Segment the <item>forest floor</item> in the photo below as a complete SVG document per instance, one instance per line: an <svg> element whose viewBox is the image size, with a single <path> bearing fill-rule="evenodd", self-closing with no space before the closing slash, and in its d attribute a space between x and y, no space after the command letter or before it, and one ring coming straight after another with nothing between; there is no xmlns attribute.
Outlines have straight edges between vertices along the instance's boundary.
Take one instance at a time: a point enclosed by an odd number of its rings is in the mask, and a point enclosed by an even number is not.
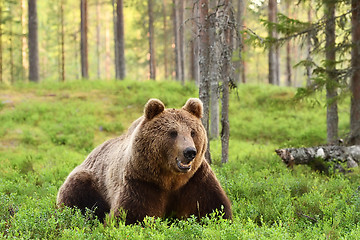
<svg viewBox="0 0 360 240"><path fill-rule="evenodd" d="M144 82L74 81L66 83L23 84L12 86L0 86L0 238L91 239L296 239L356 239L360 234L360 210L359 173L358 169L346 174L336 173L324 174L313 171L309 166L297 166L292 170L287 168L273 150L279 148L323 145L326 140L326 113L324 96L318 95L309 99L294 101L295 89L263 85L241 85L231 93L230 106L230 146L229 163L221 165L221 144L219 139L211 140L212 167L232 202L234 218L231 222L215 218L204 218L199 222L194 218L179 221L175 220L146 218L144 225L125 226L122 221L118 225L113 222L105 227L90 215L84 216L79 212L68 209L59 212L55 205L57 191L71 170L83 161L90 151L105 140L121 134L136 119L142 115L144 105L149 98L159 98L169 107L180 108L188 98L197 96L197 88L191 84L183 86L174 82ZM339 130L341 136L345 136L349 128L349 99L343 99L339 107Z"/></svg>

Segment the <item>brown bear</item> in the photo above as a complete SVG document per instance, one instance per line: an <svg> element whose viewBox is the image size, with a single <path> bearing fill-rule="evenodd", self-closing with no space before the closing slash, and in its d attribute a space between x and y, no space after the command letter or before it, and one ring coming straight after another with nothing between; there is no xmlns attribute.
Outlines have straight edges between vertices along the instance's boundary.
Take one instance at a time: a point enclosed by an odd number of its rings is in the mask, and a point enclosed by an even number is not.
<svg viewBox="0 0 360 240"><path fill-rule="evenodd" d="M58 192L57 201L58 206L77 207L83 211L87 208L92 209L101 221L109 213L118 216L121 208L127 212L125 224L141 222L145 216L186 218L192 215L202 217L212 212L216 209L223 210L223 217L227 219L232 218L231 205L229 200L206 160L204 156L207 145L207 139L205 130L201 122L203 107L200 99L190 98L181 109L166 109L163 103L156 99L150 99L144 108L144 115L132 123L127 132L119 137L107 141L93 150L82 164L77 167L71 172Z"/></svg>

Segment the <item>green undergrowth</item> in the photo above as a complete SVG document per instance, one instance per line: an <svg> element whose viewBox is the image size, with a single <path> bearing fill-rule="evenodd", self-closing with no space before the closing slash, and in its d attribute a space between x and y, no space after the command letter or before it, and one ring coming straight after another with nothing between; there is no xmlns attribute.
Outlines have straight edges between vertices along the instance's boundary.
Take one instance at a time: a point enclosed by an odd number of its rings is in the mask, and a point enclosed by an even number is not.
<svg viewBox="0 0 360 240"><path fill-rule="evenodd" d="M0 85L0 238L44 239L356 239L360 233L360 207L359 170L346 174L323 174L312 171L308 166L296 166L292 171L284 165L274 152L276 148L311 146L323 144L326 138L326 112L323 95L318 95L314 98L294 102L295 89L261 85L242 85L230 95L230 118L231 134L229 163L221 165L221 144L219 139L211 140L212 167L232 202L234 218L231 222L216 218L204 218L200 222L193 218L186 220L175 220L147 218L143 225L124 226L123 222L111 222L105 227L89 214L85 216L78 211L69 209L59 211L55 205L57 191L70 171L84 160L93 148L107 139L120 135L132 122L142 114L143 107L149 98L159 98L169 107L180 108L189 97L197 97L197 89L192 83L182 86L176 82L92 81L74 81L65 83L24 84L12 86ZM340 119L340 134L346 135L349 124L349 99L343 99L339 107Z"/></svg>

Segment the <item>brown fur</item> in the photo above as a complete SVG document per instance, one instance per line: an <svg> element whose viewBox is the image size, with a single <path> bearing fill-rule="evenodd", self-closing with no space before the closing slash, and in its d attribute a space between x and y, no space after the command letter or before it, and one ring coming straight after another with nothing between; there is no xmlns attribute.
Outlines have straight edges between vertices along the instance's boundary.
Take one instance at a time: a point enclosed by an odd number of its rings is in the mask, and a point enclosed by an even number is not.
<svg viewBox="0 0 360 240"><path fill-rule="evenodd" d="M224 218L232 218L230 202L204 157L207 144L206 133L201 123L202 111L202 102L197 99L189 99L182 109L166 109L163 103L156 99L150 99L144 108L144 115L135 121L124 135L106 142L99 146L91 152L85 161L71 172L60 189L57 198L57 204L73 207L95 209L95 213L101 220L107 212L112 212L116 217L119 213L119 209L127 210L126 224L135 223L142 220L146 216L164 217L173 215L179 218L185 218L191 215L202 217L216 209L224 208Z"/></svg>

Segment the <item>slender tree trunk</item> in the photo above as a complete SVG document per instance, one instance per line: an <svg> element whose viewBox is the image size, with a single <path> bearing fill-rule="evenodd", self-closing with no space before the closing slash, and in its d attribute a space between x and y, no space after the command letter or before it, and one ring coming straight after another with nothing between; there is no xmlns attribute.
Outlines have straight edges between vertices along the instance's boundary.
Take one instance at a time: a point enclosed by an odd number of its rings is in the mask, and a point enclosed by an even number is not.
<svg viewBox="0 0 360 240"><path fill-rule="evenodd" d="M328 18L325 29L326 35L325 51L326 57L326 69L328 78L326 83L327 109L327 142L332 143L338 139L338 122L337 97L337 83L335 71L335 35L335 4L331 1L325 1L325 14Z"/></svg>
<svg viewBox="0 0 360 240"><path fill-rule="evenodd" d="M126 75L125 58L125 50L124 31L124 25L123 6L123 0L117 0L117 19L116 17L117 23L117 33L116 31L117 37L117 43L119 62L119 76L116 77L119 79L124 79Z"/></svg>
<svg viewBox="0 0 360 240"><path fill-rule="evenodd" d="M199 30L198 26L199 12L199 8L198 4L193 4L192 14L193 18L192 25L192 30L193 34L192 39L193 37L192 44L193 50L190 56L192 65L190 67L192 70L191 78L194 79L196 85L199 86L200 73L199 66Z"/></svg>
<svg viewBox="0 0 360 240"><path fill-rule="evenodd" d="M65 42L64 38L65 34L64 29L64 0L61 0L60 3L60 12L61 30L61 81L64 82L65 80Z"/></svg>
<svg viewBox="0 0 360 240"><path fill-rule="evenodd" d="M110 44L110 30L108 18L106 22L105 40L105 55L106 53L105 62L105 73L106 79L110 79L110 69L111 61Z"/></svg>
<svg viewBox="0 0 360 240"><path fill-rule="evenodd" d="M29 80L34 82L38 82L39 80L39 66L38 45L38 34L37 13L37 0L28 0L28 18L29 16L28 23L29 31L28 35L29 51Z"/></svg>
<svg viewBox="0 0 360 240"><path fill-rule="evenodd" d="M116 46L120 45L118 43L118 37L117 18L117 2L114 1L116 0L112 0L113 14L113 19L114 37L114 58L115 74L115 78L118 79L120 75L120 71L119 54L118 47Z"/></svg>
<svg viewBox="0 0 360 240"><path fill-rule="evenodd" d="M209 54L209 64L212 68L209 68L210 92L210 137L211 139L219 137L219 120L220 116L219 109L219 82L222 76L221 77L220 71L219 64L223 59L220 60L220 53L222 50L220 45L219 47L219 38L218 34L220 28L216 28L216 23L217 19L215 15L211 14L208 19L209 21L209 33L210 49L212 49Z"/></svg>
<svg viewBox="0 0 360 240"><path fill-rule="evenodd" d="M175 56L175 78L177 81L181 81L182 77L181 64L181 59L180 34L180 18L179 16L180 12L179 7L180 9L180 1L176 0L173 0L173 20L174 36L174 40L175 46L174 50Z"/></svg>
<svg viewBox="0 0 360 240"><path fill-rule="evenodd" d="M80 26L81 38L81 68L82 78L88 79L89 78L88 71L88 53L87 34L88 29L87 22L87 0L81 0L80 6L81 10L81 22Z"/></svg>
<svg viewBox="0 0 360 240"><path fill-rule="evenodd" d="M286 44L286 75L287 79L286 81L286 85L290 87L292 84L292 76L291 59L291 44L289 40ZM290 17L290 0L288 0L285 2L287 15Z"/></svg>
<svg viewBox="0 0 360 240"><path fill-rule="evenodd" d="M14 72L14 53L13 46L13 19L10 19L9 22L9 46L10 64L10 79L11 83L14 83L15 79Z"/></svg>
<svg viewBox="0 0 360 240"><path fill-rule="evenodd" d="M208 75L209 77L209 38L208 7L208 0L198 0L199 18L199 68L200 72L199 91L199 95L200 99L203 103L203 110L204 114L203 115L202 122L207 133L209 139L209 105L210 95L209 97L210 89L210 85ZM208 142L208 147L205 156L208 162L211 163L211 159L209 146Z"/></svg>
<svg viewBox="0 0 360 240"><path fill-rule="evenodd" d="M351 78L351 89L352 95L351 99L350 122L350 136L349 143L353 145L360 145L360 4L358 0L352 0L352 41L353 45L351 61L352 66L353 70Z"/></svg>
<svg viewBox="0 0 360 240"><path fill-rule="evenodd" d="M223 21L224 27L221 29L224 29L224 35L222 56L223 56L222 63L223 61L222 77L223 81L222 88L222 99L221 122L222 128L221 132L222 154L221 163L228 163L229 141L230 132L229 113L229 88L230 80L233 76L232 55L233 37L233 33L234 27L232 24L234 20L233 12L231 6L231 0L224 0L224 11L225 17Z"/></svg>
<svg viewBox="0 0 360 240"><path fill-rule="evenodd" d="M280 62L279 53L279 45L277 44L275 44L275 81L276 79L275 84L278 86L280 86ZM277 17L278 11L277 4L277 0L275 1L274 10L274 22L277 23ZM278 34L275 28L274 30L273 28L274 32L274 38L276 39L278 38Z"/></svg>
<svg viewBox="0 0 360 240"><path fill-rule="evenodd" d="M148 0L148 11L149 23L148 21L149 27L149 56L149 77L154 80L156 79L156 75L155 56L154 37L154 28L153 21L154 23L153 16L153 4L152 0Z"/></svg>
<svg viewBox="0 0 360 240"><path fill-rule="evenodd" d="M27 51L28 47L27 43L27 39L26 34L27 36L26 25L26 0L21 0L21 8L22 12L21 16L22 34L21 40L22 46L22 77L24 80L27 79L28 68L28 62Z"/></svg>
<svg viewBox="0 0 360 240"><path fill-rule="evenodd" d="M167 64L168 58L167 54L168 50L168 45L167 23L167 13L166 9L167 3L166 5L166 0L163 0L163 20L164 38L164 73L165 79L169 78L168 77L168 62Z"/></svg>
<svg viewBox="0 0 360 240"><path fill-rule="evenodd" d="M0 83L4 82L3 81L3 73L2 68L3 64L2 53L3 52L2 45L2 33L3 35L2 29L2 25L1 23L3 19L2 18L3 3L4 2L0 1Z"/></svg>
<svg viewBox="0 0 360 240"><path fill-rule="evenodd" d="M237 82L242 83L246 83L246 64L242 56L245 49L244 41L243 40L240 34L240 32L243 28L244 24L244 18L246 9L245 4L245 0L237 0L237 21L236 19L237 25L237 32L239 36L236 38L237 42L235 46L239 48L239 61L236 67L238 71L236 79L237 79Z"/></svg>
<svg viewBox="0 0 360 240"><path fill-rule="evenodd" d="M311 55L311 49L312 45L311 42L311 38L310 33L307 37L307 61L311 62L310 61L312 60ZM306 67L307 85L308 86L312 85L311 84L312 73L312 69L309 63L308 65L307 63ZM312 21L312 0L310 0L309 6L308 9L308 14L307 12L308 18L308 22L311 23Z"/></svg>
<svg viewBox="0 0 360 240"><path fill-rule="evenodd" d="M269 83L272 84L276 85L277 81L276 76L276 49L275 44L271 44L270 43L268 56L269 74L268 79L269 77ZM276 0L269 0L268 11L268 20L271 22L275 22L276 4L277 4ZM275 32L272 27L270 27L269 32L269 37L272 39L276 38L275 37Z"/></svg>
<svg viewBox="0 0 360 240"><path fill-rule="evenodd" d="M100 61L100 5L99 0L96 0L96 56L97 74L97 79L99 79L101 78Z"/></svg>
<svg viewBox="0 0 360 240"><path fill-rule="evenodd" d="M182 84L186 83L185 82L185 67L184 63L185 59L185 46L184 29L184 25L183 27L184 21L184 1L179 1L179 22L178 20L179 28L179 44L180 52L179 50L180 58L180 65L181 77L180 79Z"/></svg>

